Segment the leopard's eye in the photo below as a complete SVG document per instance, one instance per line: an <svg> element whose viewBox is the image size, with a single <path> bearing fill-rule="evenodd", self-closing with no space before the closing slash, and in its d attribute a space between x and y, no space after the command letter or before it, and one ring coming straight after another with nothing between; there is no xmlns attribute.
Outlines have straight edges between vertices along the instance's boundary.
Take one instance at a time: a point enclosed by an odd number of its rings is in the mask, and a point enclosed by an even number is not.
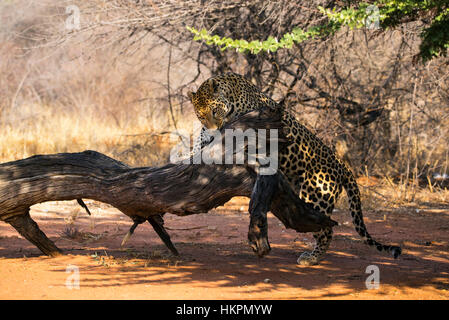
<svg viewBox="0 0 449 320"><path fill-rule="evenodd" d="M208 117L201 117L200 120L201 123L205 124L209 122Z"/></svg>
<svg viewBox="0 0 449 320"><path fill-rule="evenodd" d="M220 109L216 108L212 110L212 114L214 118L218 119L219 118L221 114Z"/></svg>

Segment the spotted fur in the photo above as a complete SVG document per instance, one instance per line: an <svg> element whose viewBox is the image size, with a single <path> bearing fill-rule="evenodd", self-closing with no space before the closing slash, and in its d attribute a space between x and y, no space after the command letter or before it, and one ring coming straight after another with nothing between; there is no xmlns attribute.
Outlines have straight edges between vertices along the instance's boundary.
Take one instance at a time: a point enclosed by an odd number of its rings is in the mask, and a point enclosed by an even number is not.
<svg viewBox="0 0 449 320"><path fill-rule="evenodd" d="M283 114L283 124L293 142L279 156L280 171L284 174L295 191L305 202L313 204L314 208L330 216L338 197L344 187L348 196L352 221L357 232L368 245L376 247L380 251L387 251L392 253L395 258L401 254L401 248L396 246L384 245L374 240L368 232L364 223L361 207L360 193L353 174L329 147L303 125L289 112L284 109ZM265 95L255 86L240 75L229 73L208 79L201 85L196 93L188 93L194 106L195 112L200 122L208 129L219 129L230 120L250 111L266 106L273 108L280 107L275 101ZM305 252L298 258L298 263L306 265L316 264L320 261L330 245L333 232L332 228L327 228L313 234L316 242L313 252Z"/></svg>

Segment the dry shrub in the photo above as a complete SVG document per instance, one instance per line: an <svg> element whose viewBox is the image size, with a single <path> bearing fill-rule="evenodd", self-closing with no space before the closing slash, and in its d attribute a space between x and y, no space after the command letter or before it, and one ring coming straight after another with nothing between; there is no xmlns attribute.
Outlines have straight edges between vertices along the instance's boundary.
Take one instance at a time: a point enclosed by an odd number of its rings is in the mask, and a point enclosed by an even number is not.
<svg viewBox="0 0 449 320"><path fill-rule="evenodd" d="M152 39L145 39L141 45L152 50L141 50L123 55L128 43L119 43L105 46L101 43L87 41L88 35L82 35L71 40L57 45L44 43L39 37L61 27L65 17L65 2L47 1L41 3L18 1L7 5L0 6L0 20L6 21L0 29L0 161L4 162L39 154L63 152L75 152L92 149L105 153L129 164L138 166L163 164L168 161L170 148L174 145L167 133L177 129L191 129L195 118L190 105L181 97L174 95L169 102L177 107L171 111L167 103L166 68L160 57L166 56L167 46L152 45ZM173 85L178 86L179 80L188 66L172 69ZM179 58L174 53L174 61ZM53 29L46 29L50 24Z"/></svg>

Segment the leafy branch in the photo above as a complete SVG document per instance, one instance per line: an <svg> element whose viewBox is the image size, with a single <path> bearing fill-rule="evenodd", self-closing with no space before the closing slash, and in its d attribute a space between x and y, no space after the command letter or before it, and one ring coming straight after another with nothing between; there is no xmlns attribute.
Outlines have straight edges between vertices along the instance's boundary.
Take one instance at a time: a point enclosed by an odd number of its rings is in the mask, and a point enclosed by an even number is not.
<svg viewBox="0 0 449 320"><path fill-rule="evenodd" d="M373 3L360 2L357 7L348 7L337 10L337 8L327 9L319 6L318 10L329 19L326 24L310 27L307 31L295 26L291 32L284 34L280 40L272 36L263 41L259 40L248 41L244 39L236 39L209 34L206 29L198 30L193 27L186 27L194 36L194 41L205 41L206 44L218 46L221 50L234 49L242 53L257 54L262 51L273 52L284 48L291 49L293 45L306 41L324 37L333 34L344 26L354 29L369 28L374 21L374 27L386 29L395 27L404 23L419 20L431 20L429 27L423 29L421 33L422 41L419 54L424 62L440 55L446 55L449 45L449 6L446 0L380 0Z"/></svg>
<svg viewBox="0 0 449 320"><path fill-rule="evenodd" d="M279 40L275 37L270 36L264 41L257 40L249 41L242 39L234 39L226 37L221 37L217 35L210 35L206 29L198 30L192 27L187 27L187 29L195 35L193 40L198 41L204 41L209 45L214 45L220 47L221 50L231 49L235 49L239 52L250 52L253 54L257 54L262 51L271 52L276 52L278 49L285 48L291 49L294 43L300 43L306 40L313 39L328 34L332 33L337 30L331 24L327 25L312 27L305 31L299 28L294 28L291 33L287 33Z"/></svg>

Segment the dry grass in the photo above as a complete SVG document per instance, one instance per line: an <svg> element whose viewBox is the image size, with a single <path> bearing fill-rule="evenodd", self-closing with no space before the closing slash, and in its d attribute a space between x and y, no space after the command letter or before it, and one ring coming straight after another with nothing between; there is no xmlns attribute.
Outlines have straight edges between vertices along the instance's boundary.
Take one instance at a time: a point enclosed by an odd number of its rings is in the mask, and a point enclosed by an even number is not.
<svg viewBox="0 0 449 320"><path fill-rule="evenodd" d="M449 189L436 186L428 187L418 186L411 184L407 185L403 184L395 183L389 178L384 178L368 177L364 176L357 179L361 195L362 207L363 211L380 211L395 208L421 208L425 207L434 208L438 208L442 207L447 208L449 205ZM335 207L341 210L348 210L348 199L344 192L339 198Z"/></svg>
<svg viewBox="0 0 449 320"><path fill-rule="evenodd" d="M28 157L37 154L47 154L65 152L78 152L90 149L101 152L133 166L156 165L168 162L170 149L174 143L170 139L170 134L159 134L160 128L153 128L153 120L136 115L130 127L122 128L113 121L93 115L78 115L72 112L57 112L54 108L44 105L33 104L26 108L21 106L21 112L9 118L8 122L4 121L0 126L1 137L0 148L0 162L6 162Z"/></svg>

